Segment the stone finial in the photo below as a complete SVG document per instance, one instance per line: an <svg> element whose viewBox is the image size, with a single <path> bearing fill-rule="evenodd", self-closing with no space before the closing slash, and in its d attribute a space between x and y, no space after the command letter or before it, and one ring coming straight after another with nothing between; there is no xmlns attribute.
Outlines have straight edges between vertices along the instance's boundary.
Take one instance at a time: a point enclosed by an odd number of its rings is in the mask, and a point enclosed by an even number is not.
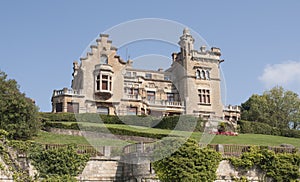
<svg viewBox="0 0 300 182"><path fill-rule="evenodd" d="M200 48L201 53L202 52L205 52L206 50L206 46L204 45L203 44Z"/></svg>
<svg viewBox="0 0 300 182"><path fill-rule="evenodd" d="M183 33L183 34L190 35L190 30L188 28L184 28Z"/></svg>

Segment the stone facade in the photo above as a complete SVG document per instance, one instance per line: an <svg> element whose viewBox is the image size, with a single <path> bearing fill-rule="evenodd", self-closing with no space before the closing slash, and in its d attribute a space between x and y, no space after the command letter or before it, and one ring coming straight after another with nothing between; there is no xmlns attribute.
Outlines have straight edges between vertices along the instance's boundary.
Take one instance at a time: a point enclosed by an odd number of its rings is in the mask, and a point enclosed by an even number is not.
<svg viewBox="0 0 300 182"><path fill-rule="evenodd" d="M183 33L178 43L180 47L180 52L172 54L172 62L170 68L164 71L160 69L158 71L135 69L132 66L133 60L124 61L117 54L117 49L112 45L112 41L108 39L109 35L105 34L100 34L100 38L96 40L97 44L90 46L91 50L87 53L86 57L80 59L80 63L75 61L73 64L73 77L71 89L54 90L52 98L52 112L98 113L113 115L142 115L165 116L185 114L201 116L205 118L225 118L225 114L230 112L224 112L223 105L221 101L220 74L221 53L219 48L214 47L207 51L205 45L198 50L194 50L194 39L188 29L184 29Z"/></svg>

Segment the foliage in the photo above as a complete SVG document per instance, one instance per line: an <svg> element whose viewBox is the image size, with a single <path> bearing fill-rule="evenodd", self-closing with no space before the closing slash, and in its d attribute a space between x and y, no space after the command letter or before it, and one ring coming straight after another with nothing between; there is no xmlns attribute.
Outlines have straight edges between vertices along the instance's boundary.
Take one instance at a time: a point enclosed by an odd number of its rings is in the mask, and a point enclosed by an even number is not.
<svg viewBox="0 0 300 182"><path fill-rule="evenodd" d="M7 79L7 75L3 72L0 71L0 129L3 129L9 132L8 137L15 139L29 139L36 135L40 128L40 123L38 119L38 115L37 108L31 99L27 98L24 94L19 91L19 87L16 81L12 79Z"/></svg>
<svg viewBox="0 0 300 182"><path fill-rule="evenodd" d="M212 181L216 179L216 170L218 165L222 158L220 154L213 150L206 148L201 149L198 144L195 140L189 139L185 142L181 141L177 139L170 139L162 142L163 148L161 147L154 151L156 159L161 159L154 162L153 163L154 170L161 181ZM169 154L167 153L173 152L170 156L164 157L163 156Z"/></svg>
<svg viewBox="0 0 300 182"><path fill-rule="evenodd" d="M151 116L143 116L145 115L137 116L129 116L131 115L125 116L105 115L101 115L94 113L84 113L80 114L68 113L39 113L39 116L43 123L52 122L50 123L57 122L83 122L111 124L122 124L148 127L164 129L187 131L203 131L203 126L205 126L204 121L200 118L193 116L184 115L180 116L172 116L160 118L156 118ZM48 125L46 124L45 128ZM75 125L72 127L76 127Z"/></svg>
<svg viewBox="0 0 300 182"><path fill-rule="evenodd" d="M240 120L239 122L238 120L239 128L239 132L242 133L250 133L259 134L272 135L283 136L287 137L300 138L300 130L289 129L283 128L279 128L273 127L267 124L263 123L256 122L252 122Z"/></svg>
<svg viewBox="0 0 300 182"><path fill-rule="evenodd" d="M76 178L72 177L74 176L66 175L60 175L62 176L56 175L51 175L53 176L48 176L43 179L42 182L77 182Z"/></svg>
<svg viewBox="0 0 300 182"><path fill-rule="evenodd" d="M263 93L263 95L252 95L246 102L242 104L242 114L241 116L243 120L253 121L265 123L273 127L284 128L288 129L292 126L294 130L300 127L300 100L297 94L291 91L287 91L280 87L275 87L270 90Z"/></svg>
<svg viewBox="0 0 300 182"><path fill-rule="evenodd" d="M89 158L89 156L80 154L77 154L77 152L75 149L74 145L69 145L63 148L62 148L43 150L38 150L30 154L30 158L33 162L33 164L39 172L42 178L43 177L48 177L54 175L62 176L67 175L74 176L78 175L80 171L82 171L85 165Z"/></svg>
<svg viewBox="0 0 300 182"><path fill-rule="evenodd" d="M293 154L287 153L282 153L276 154L272 151L265 149L257 147L252 147L249 152L244 152L240 158L230 158L231 163L237 168L244 170L248 170L256 166L263 170L266 174L266 176L274 179L275 181L286 182L292 181L298 179L300 176L299 168L300 162L300 153L294 153Z"/></svg>

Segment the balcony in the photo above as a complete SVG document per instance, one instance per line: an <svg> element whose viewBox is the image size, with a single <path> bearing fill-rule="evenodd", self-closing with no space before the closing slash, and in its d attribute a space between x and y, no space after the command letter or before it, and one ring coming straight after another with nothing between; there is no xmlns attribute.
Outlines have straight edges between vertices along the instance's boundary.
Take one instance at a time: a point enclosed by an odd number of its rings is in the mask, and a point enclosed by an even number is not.
<svg viewBox="0 0 300 182"><path fill-rule="evenodd" d="M154 106L169 106L182 107L183 105L183 103L178 101L174 101L158 100L147 100L146 103L151 106L151 105Z"/></svg>
<svg viewBox="0 0 300 182"><path fill-rule="evenodd" d="M130 100L142 100L141 96L140 95L128 94L124 96L126 97L123 99Z"/></svg>
<svg viewBox="0 0 300 182"><path fill-rule="evenodd" d="M224 106L223 111L230 112L235 112L240 113L241 112L240 107L241 106L236 106L238 105L234 106L228 105L230 106Z"/></svg>
<svg viewBox="0 0 300 182"><path fill-rule="evenodd" d="M77 96L82 95L82 94L80 90L76 90L65 88L64 88L60 90L54 90L53 93L53 97L66 95L73 96Z"/></svg>

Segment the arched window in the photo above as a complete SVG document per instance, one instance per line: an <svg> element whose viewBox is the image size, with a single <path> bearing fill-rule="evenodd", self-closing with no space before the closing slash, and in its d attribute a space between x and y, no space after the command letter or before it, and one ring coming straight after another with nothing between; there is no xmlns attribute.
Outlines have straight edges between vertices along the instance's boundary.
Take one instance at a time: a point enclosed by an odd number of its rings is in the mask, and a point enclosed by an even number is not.
<svg viewBox="0 0 300 182"><path fill-rule="evenodd" d="M199 79L200 77L200 70L197 70L196 73L196 79Z"/></svg>
<svg viewBox="0 0 300 182"><path fill-rule="evenodd" d="M100 60L100 64L108 64L108 57L105 55L101 55Z"/></svg>
<svg viewBox="0 0 300 182"><path fill-rule="evenodd" d="M205 79L205 71L203 70L201 70L200 78L203 79Z"/></svg>
<svg viewBox="0 0 300 182"><path fill-rule="evenodd" d="M208 69L206 72L206 79L209 80L210 80L210 73Z"/></svg>

